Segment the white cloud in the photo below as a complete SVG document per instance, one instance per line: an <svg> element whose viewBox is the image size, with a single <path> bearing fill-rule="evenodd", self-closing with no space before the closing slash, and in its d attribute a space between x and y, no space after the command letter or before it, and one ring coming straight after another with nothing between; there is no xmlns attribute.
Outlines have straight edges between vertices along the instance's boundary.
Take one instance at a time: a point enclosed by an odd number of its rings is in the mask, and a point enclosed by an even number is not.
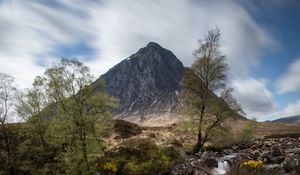
<svg viewBox="0 0 300 175"><path fill-rule="evenodd" d="M0 68L1 72L14 76L18 84L22 87L28 87L31 85L33 78L37 75L42 73L45 69L38 63L44 63L43 65L47 65L46 63L52 62L56 59L51 57L50 53L54 51L55 47L79 42L86 32L86 28L82 26L83 20L77 17L62 11L59 11L43 5L28 1L25 2L21 1L8 1L0 4L0 62L1 60Z"/></svg>
<svg viewBox="0 0 300 175"><path fill-rule="evenodd" d="M291 64L290 65L287 72L278 79L277 84L277 92L280 94L284 94L290 92L294 92L300 89L300 58L298 58Z"/></svg>
<svg viewBox="0 0 300 175"><path fill-rule="evenodd" d="M197 46L197 39L203 38L209 29L219 27L222 33L221 43L223 52L228 58L232 83L235 89L235 96L244 107L249 116L261 116L271 111L275 105L272 94L266 87L266 82L249 77L249 70L259 66L262 49L277 47L277 43L272 38L261 26L257 24L243 7L233 1L217 1L147 0L135 1L131 0L93 1L72 0L68 1L59 0L53 5L47 5L37 1L28 1L17 0L13 1L6 1L0 4L0 70L15 77L20 87L29 87L34 77L44 71L46 66L50 65L52 61L59 59L53 57L52 53L61 47L84 43L96 52L87 60L85 55L74 55L90 67L93 74L97 76L102 74L118 62L132 54L145 45L150 41L156 42L172 51L187 67L193 62L192 53Z"/></svg>
<svg viewBox="0 0 300 175"><path fill-rule="evenodd" d="M290 103L285 106L287 107L285 107L281 110L273 113L262 118L264 120L274 120L280 118L288 117L298 115L300 114L300 100L299 98L296 102Z"/></svg>
<svg viewBox="0 0 300 175"><path fill-rule="evenodd" d="M237 72L240 76L246 76L249 70L253 67L259 66L261 49L265 47L276 46L276 43L272 39L251 17L247 12L237 4L231 1L217 1L205 2L185 1L163 0L150 1L146 0L138 1L107 1L101 5L100 10L96 7L89 10L91 18L90 23L99 33L99 37L94 39L93 46L100 49L100 57L104 59L111 59L117 61L126 57L133 53L139 48L145 45L150 41L154 41L171 50L181 59L187 67L193 62L192 52L197 46L197 39L201 38L206 34L207 30L212 29L218 26L222 33L222 50L228 57L229 63L231 67L231 72L234 76Z"/></svg>
<svg viewBox="0 0 300 175"><path fill-rule="evenodd" d="M276 104L273 98L273 95L271 91L267 89L267 84L266 80L259 80L251 78L246 78L248 79L239 79L233 80L232 85L234 89L233 94L239 103L240 102L248 117L257 117L258 119L263 117L273 112L276 107Z"/></svg>
<svg viewBox="0 0 300 175"><path fill-rule="evenodd" d="M246 10L233 1L211 1L207 2L172 0L146 0L136 1L124 0L104 1L100 2L75 0L69 1L57 1L56 6L43 4L38 1L26 1L17 0L0 3L0 68L2 72L15 76L18 83L23 87L28 87L35 75L39 74L45 69L39 63L47 57L46 63L54 59L50 54L63 45L69 45L84 42L97 52L85 63L91 67L92 73L98 76L106 71L112 66L133 53L139 48L144 46L150 41L154 41L171 50L188 66L193 62L192 52L197 46L197 39L203 37L208 29L212 29L218 26L222 33L222 50L227 55L231 69L231 74L246 77L252 67L259 66L261 48L277 46L273 39L251 17Z"/></svg>
<svg viewBox="0 0 300 175"><path fill-rule="evenodd" d="M294 103L291 103L287 105L288 106L284 108L282 116L286 117L288 116L299 115L300 113L300 99L298 100Z"/></svg>

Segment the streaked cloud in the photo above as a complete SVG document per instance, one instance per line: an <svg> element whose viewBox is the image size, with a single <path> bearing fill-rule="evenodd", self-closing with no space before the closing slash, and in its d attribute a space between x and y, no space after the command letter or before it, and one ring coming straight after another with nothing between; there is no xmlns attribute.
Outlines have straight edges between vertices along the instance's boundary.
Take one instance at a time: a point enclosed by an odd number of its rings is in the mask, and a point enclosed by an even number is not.
<svg viewBox="0 0 300 175"><path fill-rule="evenodd" d="M284 109L283 112L282 116L285 117L296 115L299 115L300 113L300 99L296 101L296 102L288 104Z"/></svg>
<svg viewBox="0 0 300 175"><path fill-rule="evenodd" d="M203 37L208 30L218 26L221 30L223 35L222 42L222 49L228 58L233 74L246 75L251 67L259 65L260 60L261 48L276 44L268 34L251 17L243 8L233 1L218 1L204 2L163 0L149 1L145 0L137 1L123 0L105 1L101 2L91 1L56 1L45 3L37 1L20 1L16 0L6 2L1 4L0 20L1 30L1 54L0 58L2 62L9 59L6 65L2 64L0 69L7 73L14 75L23 86L29 86L34 75L41 72L40 64L35 64L46 57L50 60L55 59L53 53L63 53L63 48L82 43L94 50L93 54L85 56L90 58L86 63L91 66L92 72L98 76L103 73L111 66L133 53L139 48L145 45L150 41L154 41L171 50L188 66L193 62L192 52L197 46L197 39ZM35 71L27 75L14 65L16 61L25 63ZM81 54L77 57L84 58Z"/></svg>
<svg viewBox="0 0 300 175"><path fill-rule="evenodd" d="M222 51L227 56L230 67L230 77L236 90L235 95L251 115L257 113L261 114L266 112L275 105L271 93L263 82L252 77L249 72L253 69L260 66L262 51L266 48L277 48L278 44L266 30L252 18L245 8L235 1L229 1L155 0L142 0L138 1L128 0L94 1L73 0L67 1L62 0L44 1L29 0L25 2L21 0L10 0L0 3L0 70L15 77L18 84L22 87L30 87L32 81L35 76L42 73L53 61L57 61L61 57L77 57L91 68L92 73L98 77L118 62L132 54L152 40L174 52L187 67L193 62L192 53L197 46L197 39L203 38L209 29L220 28L222 35ZM258 98L251 102L253 96L249 96L240 88L242 79L253 86L264 98ZM71 52L78 47L84 51ZM247 88L253 95L254 91ZM92 52L84 52L88 49ZM254 105L255 102L262 105Z"/></svg>
<svg viewBox="0 0 300 175"><path fill-rule="evenodd" d="M259 118L269 114L275 110L276 108L276 104L273 98L273 94L267 87L267 81L265 80L259 80L252 78L248 78L246 79L237 79L232 82L232 85L234 89L233 95L237 98L238 102L240 102L248 117L257 117Z"/></svg>
<svg viewBox="0 0 300 175"><path fill-rule="evenodd" d="M279 78L276 85L277 88L277 92L280 94L284 94L290 92L294 92L300 89L300 58L298 58L291 63L286 73Z"/></svg>
<svg viewBox="0 0 300 175"><path fill-rule="evenodd" d="M1 72L14 76L18 84L22 87L29 87L31 84L33 79L36 75L41 74L44 70L43 66L47 66L56 59L51 54L57 46L73 44L85 39L87 33L87 29L84 25L83 19L63 11L59 10L35 2L38 1L4 1L0 6L0 59L1 63L0 66Z"/></svg>
<svg viewBox="0 0 300 175"><path fill-rule="evenodd" d="M262 122L264 120L272 120L280 118L288 117L298 115L300 114L300 99L299 99L294 102L288 103L282 110L274 112L261 118Z"/></svg>

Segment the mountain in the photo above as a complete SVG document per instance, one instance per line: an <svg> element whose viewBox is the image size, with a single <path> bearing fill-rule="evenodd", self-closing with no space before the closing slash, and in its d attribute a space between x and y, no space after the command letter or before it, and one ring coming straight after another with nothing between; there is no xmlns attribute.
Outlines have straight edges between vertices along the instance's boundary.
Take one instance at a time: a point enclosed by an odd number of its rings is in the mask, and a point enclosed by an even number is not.
<svg viewBox="0 0 300 175"><path fill-rule="evenodd" d="M180 84L183 72L185 69L181 61L170 51L151 41L146 47L140 49L134 54L120 62L99 78L105 81L107 93L119 99L119 106L115 113L118 118L123 118L135 116L141 121L144 121L146 115L156 114L160 115L169 114L175 111L179 98L179 93L181 88Z"/></svg>
<svg viewBox="0 0 300 175"><path fill-rule="evenodd" d="M296 115L294 116L286 117L277 119L272 121L272 122L276 122L291 123L300 123L300 115Z"/></svg>

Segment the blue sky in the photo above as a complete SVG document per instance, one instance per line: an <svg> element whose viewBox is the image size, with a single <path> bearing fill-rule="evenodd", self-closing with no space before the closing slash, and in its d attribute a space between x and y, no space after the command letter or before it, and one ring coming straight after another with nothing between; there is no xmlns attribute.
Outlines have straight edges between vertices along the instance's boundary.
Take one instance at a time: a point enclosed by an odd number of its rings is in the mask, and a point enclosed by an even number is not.
<svg viewBox="0 0 300 175"><path fill-rule="evenodd" d="M192 52L197 46L197 39L203 38L208 30L217 27L221 30L222 35L221 42L222 46L221 50L226 55L230 68L228 84L234 88L234 96L242 105L248 117L256 117L260 120L264 120L293 115L300 114L300 34L300 0L255 0L251 1L245 0L212 0L208 1L200 0L139 0L111 0L107 1L85 0L53 0L49 1L29 0L0 0L0 68L1 72L14 76L19 88L29 88L35 76L42 74L45 69L61 58L76 57L90 67L93 74L97 77L104 73L110 68L151 41L156 42L169 49L183 62L185 66L190 66L193 61Z"/></svg>
<svg viewBox="0 0 300 175"><path fill-rule="evenodd" d="M300 59L300 37L299 33L300 29L300 1L286 0L288 1L260 1L256 0L251 2L239 2L251 15L256 21L270 32L275 40L280 44L279 48L275 50L264 50L260 67L252 70L251 75L257 78L262 77L266 78L269 82L267 86L268 89L275 94L274 99L279 107L277 111L269 116L269 118L275 117L280 115L284 109L282 107L292 102L296 103L300 98L299 89L292 90L282 93L278 93L278 77L282 77L285 73L289 71L289 67L293 65L297 59ZM300 110L295 110L294 114L298 114ZM295 78L300 79L299 75ZM300 107L296 105L297 109Z"/></svg>

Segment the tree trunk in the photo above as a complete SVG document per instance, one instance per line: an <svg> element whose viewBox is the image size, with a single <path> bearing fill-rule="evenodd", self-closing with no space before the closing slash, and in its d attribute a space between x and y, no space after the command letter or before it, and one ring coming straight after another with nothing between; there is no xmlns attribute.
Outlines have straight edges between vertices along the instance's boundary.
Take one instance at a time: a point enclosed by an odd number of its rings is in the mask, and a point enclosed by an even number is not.
<svg viewBox="0 0 300 175"><path fill-rule="evenodd" d="M198 153L199 153L202 148L201 144L202 146L202 141L201 130L199 130L198 135L197 142L193 149L193 154Z"/></svg>
<svg viewBox="0 0 300 175"><path fill-rule="evenodd" d="M203 144L202 133L203 127L202 129L203 125L202 127L203 122L203 118L205 109L205 104L203 104L201 108L201 110L199 122L199 129L198 133L197 144L194 146L193 151L194 155L195 153L199 153L199 151L202 151Z"/></svg>
<svg viewBox="0 0 300 175"><path fill-rule="evenodd" d="M4 134L5 148L7 155L7 163L8 165L7 170L8 174L12 175L13 173L12 163L11 158L11 152L9 140L10 139L8 135L10 134L7 133L7 129L6 131L7 127L6 129L4 125L3 132Z"/></svg>
<svg viewBox="0 0 300 175"><path fill-rule="evenodd" d="M89 165L87 153L86 136L86 135L84 132L81 138L81 146L82 154L84 161L86 165L86 170L89 171L90 167L89 169Z"/></svg>

